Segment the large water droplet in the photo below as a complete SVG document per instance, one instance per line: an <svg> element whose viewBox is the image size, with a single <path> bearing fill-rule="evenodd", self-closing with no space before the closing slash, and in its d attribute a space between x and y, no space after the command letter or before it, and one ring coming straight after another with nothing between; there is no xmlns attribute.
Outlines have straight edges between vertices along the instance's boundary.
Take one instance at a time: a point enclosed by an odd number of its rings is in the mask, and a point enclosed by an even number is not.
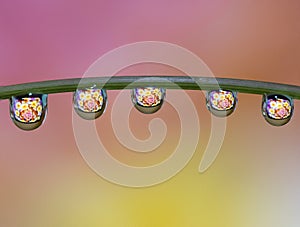
<svg viewBox="0 0 300 227"><path fill-rule="evenodd" d="M206 104L209 111L214 115L218 117L225 117L231 115L234 111L236 106L237 100L237 96L236 92L234 92L227 90L223 90L219 89L221 90L213 90L208 92L206 96Z"/></svg>
<svg viewBox="0 0 300 227"><path fill-rule="evenodd" d="M49 97L45 94L36 94L28 93L30 94L19 96L14 96L10 98L10 115L15 125L21 129L26 130L32 130L38 128L43 122L45 118L47 111L47 97Z"/></svg>
<svg viewBox="0 0 300 227"><path fill-rule="evenodd" d="M81 89L77 89L74 93L73 99L74 109L77 114L84 119L89 120L93 120L101 116L104 112L107 102L107 97L106 90L97 88L96 86L91 86L93 87Z"/></svg>
<svg viewBox="0 0 300 227"><path fill-rule="evenodd" d="M132 101L136 109L143 113L147 114L151 114L157 112L161 107L162 106L165 95L165 89L161 88L151 87L145 87L143 88L136 88L132 90Z"/></svg>
<svg viewBox="0 0 300 227"><path fill-rule="evenodd" d="M272 94L266 95L266 93L263 97L262 108L262 112L264 117L267 122L274 126L281 126L287 124L290 120L293 114L294 104L293 106L293 101L292 99L288 97L283 95Z"/></svg>

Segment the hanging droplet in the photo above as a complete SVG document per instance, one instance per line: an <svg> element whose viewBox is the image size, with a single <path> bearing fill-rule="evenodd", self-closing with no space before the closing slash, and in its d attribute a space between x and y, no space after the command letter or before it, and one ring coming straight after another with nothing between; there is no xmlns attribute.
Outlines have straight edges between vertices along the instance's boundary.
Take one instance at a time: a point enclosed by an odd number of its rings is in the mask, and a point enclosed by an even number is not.
<svg viewBox="0 0 300 227"><path fill-rule="evenodd" d="M157 112L161 107L162 106L165 95L165 89L161 88L151 87L145 87L143 88L136 88L132 90L132 101L136 109L143 113L147 114L151 114Z"/></svg>
<svg viewBox="0 0 300 227"><path fill-rule="evenodd" d="M274 126L281 126L287 124L290 120L293 114L294 105L293 104L293 100L287 96L274 94L266 95L266 93L263 97L262 107L262 111L263 115L267 122Z"/></svg>
<svg viewBox="0 0 300 227"><path fill-rule="evenodd" d="M100 89L95 86L91 86L93 87L82 89L77 89L74 94L73 99L74 109L77 114L84 119L89 120L93 120L101 116L104 112L107 102L107 95L105 90L104 89Z"/></svg>
<svg viewBox="0 0 300 227"><path fill-rule="evenodd" d="M47 111L47 99L48 95L44 94L36 94L28 93L30 94L19 96L14 96L10 98L10 115L15 125L21 129L26 130L32 130L38 128L43 122L45 118Z"/></svg>
<svg viewBox="0 0 300 227"><path fill-rule="evenodd" d="M218 90L209 91L206 96L206 104L209 111L214 115L218 117L225 117L230 115L234 112L236 105L237 101L237 97L236 92L234 92L227 90L220 90L222 89Z"/></svg>

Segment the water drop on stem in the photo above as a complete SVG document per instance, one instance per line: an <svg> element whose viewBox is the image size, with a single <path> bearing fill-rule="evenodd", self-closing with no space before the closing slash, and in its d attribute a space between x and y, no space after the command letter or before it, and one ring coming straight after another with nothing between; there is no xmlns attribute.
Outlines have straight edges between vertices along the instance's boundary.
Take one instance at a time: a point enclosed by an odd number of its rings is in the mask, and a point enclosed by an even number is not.
<svg viewBox="0 0 300 227"><path fill-rule="evenodd" d="M76 113L82 118L86 120L92 120L96 119L101 116L104 112L106 107L107 101L107 97L106 90L95 87L97 86L93 86L91 87L82 89L78 89L74 92L73 99L73 106Z"/></svg>
<svg viewBox="0 0 300 227"><path fill-rule="evenodd" d="M161 88L151 87L145 87L143 88L136 88L132 90L131 98L134 105L137 110L145 114L151 114L157 112L162 106L164 100L165 94L165 89Z"/></svg>
<svg viewBox="0 0 300 227"><path fill-rule="evenodd" d="M287 96L282 95L278 94L266 94L263 96L262 107L262 113L266 121L270 124L274 126L282 126L286 124L291 120L293 113L294 107L293 100Z"/></svg>
<svg viewBox="0 0 300 227"><path fill-rule="evenodd" d="M10 115L12 120L17 127L24 130L33 130L41 126L45 119L47 111L47 101L48 95L44 94L35 94L29 93L29 94L17 96L12 96L10 99Z"/></svg>
<svg viewBox="0 0 300 227"><path fill-rule="evenodd" d="M229 90L225 90L219 89L221 90L214 90L207 92L206 99L206 105L209 111L214 115L218 117L226 117L232 114L234 111L236 107L237 101L237 93Z"/></svg>

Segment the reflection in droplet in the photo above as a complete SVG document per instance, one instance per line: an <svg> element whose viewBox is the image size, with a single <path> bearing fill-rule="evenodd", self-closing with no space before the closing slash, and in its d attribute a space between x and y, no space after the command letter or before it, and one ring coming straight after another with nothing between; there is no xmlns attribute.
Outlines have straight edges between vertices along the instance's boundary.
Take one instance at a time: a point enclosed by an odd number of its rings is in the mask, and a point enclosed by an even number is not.
<svg viewBox="0 0 300 227"><path fill-rule="evenodd" d="M294 105L293 104L293 100L287 96L275 94L271 94L267 95L265 94L263 97L262 108L262 112L264 117L267 122L274 126L281 126L287 124L290 120L293 114Z"/></svg>
<svg viewBox="0 0 300 227"><path fill-rule="evenodd" d="M151 87L145 87L143 88L136 88L132 90L132 101L136 109L143 113L147 114L151 114L157 112L161 107L163 103L165 95L165 89L161 88Z"/></svg>
<svg viewBox="0 0 300 227"><path fill-rule="evenodd" d="M84 119L89 120L93 120L101 116L103 113L105 109L107 102L107 95L105 90L104 89L100 89L95 86L93 86L93 87L81 89L77 89L74 93L73 100L74 109L77 114Z"/></svg>
<svg viewBox="0 0 300 227"><path fill-rule="evenodd" d="M236 92L234 92L227 90L220 90L222 89L218 90L209 91L206 96L206 104L209 111L214 115L218 117L225 117L231 115L234 111L236 106L237 100L237 96Z"/></svg>
<svg viewBox="0 0 300 227"><path fill-rule="evenodd" d="M21 129L26 130L32 130L38 128L43 122L45 118L47 111L47 101L48 95L44 94L36 94L28 93L30 94L19 96L14 96L10 98L10 115L15 125Z"/></svg>

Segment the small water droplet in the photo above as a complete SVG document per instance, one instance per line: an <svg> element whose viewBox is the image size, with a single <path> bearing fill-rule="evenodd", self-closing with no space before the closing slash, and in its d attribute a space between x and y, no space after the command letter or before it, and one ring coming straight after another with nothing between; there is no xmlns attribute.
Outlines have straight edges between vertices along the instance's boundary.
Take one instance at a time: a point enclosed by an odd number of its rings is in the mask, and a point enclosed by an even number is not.
<svg viewBox="0 0 300 227"><path fill-rule="evenodd" d="M28 93L30 94L19 96L12 96L10 99L10 115L15 125L21 129L26 130L32 130L38 128L43 122L45 118L47 111L47 101L48 95L44 94L36 94Z"/></svg>
<svg viewBox="0 0 300 227"><path fill-rule="evenodd" d="M206 104L209 111L214 115L218 117L225 117L231 115L234 111L236 106L237 100L237 96L236 92L233 92L228 90L224 90L220 89L221 90L213 90L208 92L206 96Z"/></svg>
<svg viewBox="0 0 300 227"><path fill-rule="evenodd" d="M151 87L145 87L143 88L136 88L132 90L132 101L136 109L143 113L147 114L151 114L157 112L161 107L163 103L165 95L165 89L161 88Z"/></svg>
<svg viewBox="0 0 300 227"><path fill-rule="evenodd" d="M284 95L272 94L266 95L266 93L263 97L262 108L262 113L264 117L267 122L274 126L281 126L287 124L290 120L293 114L294 105L292 99Z"/></svg>
<svg viewBox="0 0 300 227"><path fill-rule="evenodd" d="M74 92L73 101L74 109L77 114L84 119L88 120L92 120L96 119L101 116L104 112L106 107L107 101L107 97L106 90L98 88L95 86L89 87L91 88L78 89Z"/></svg>

